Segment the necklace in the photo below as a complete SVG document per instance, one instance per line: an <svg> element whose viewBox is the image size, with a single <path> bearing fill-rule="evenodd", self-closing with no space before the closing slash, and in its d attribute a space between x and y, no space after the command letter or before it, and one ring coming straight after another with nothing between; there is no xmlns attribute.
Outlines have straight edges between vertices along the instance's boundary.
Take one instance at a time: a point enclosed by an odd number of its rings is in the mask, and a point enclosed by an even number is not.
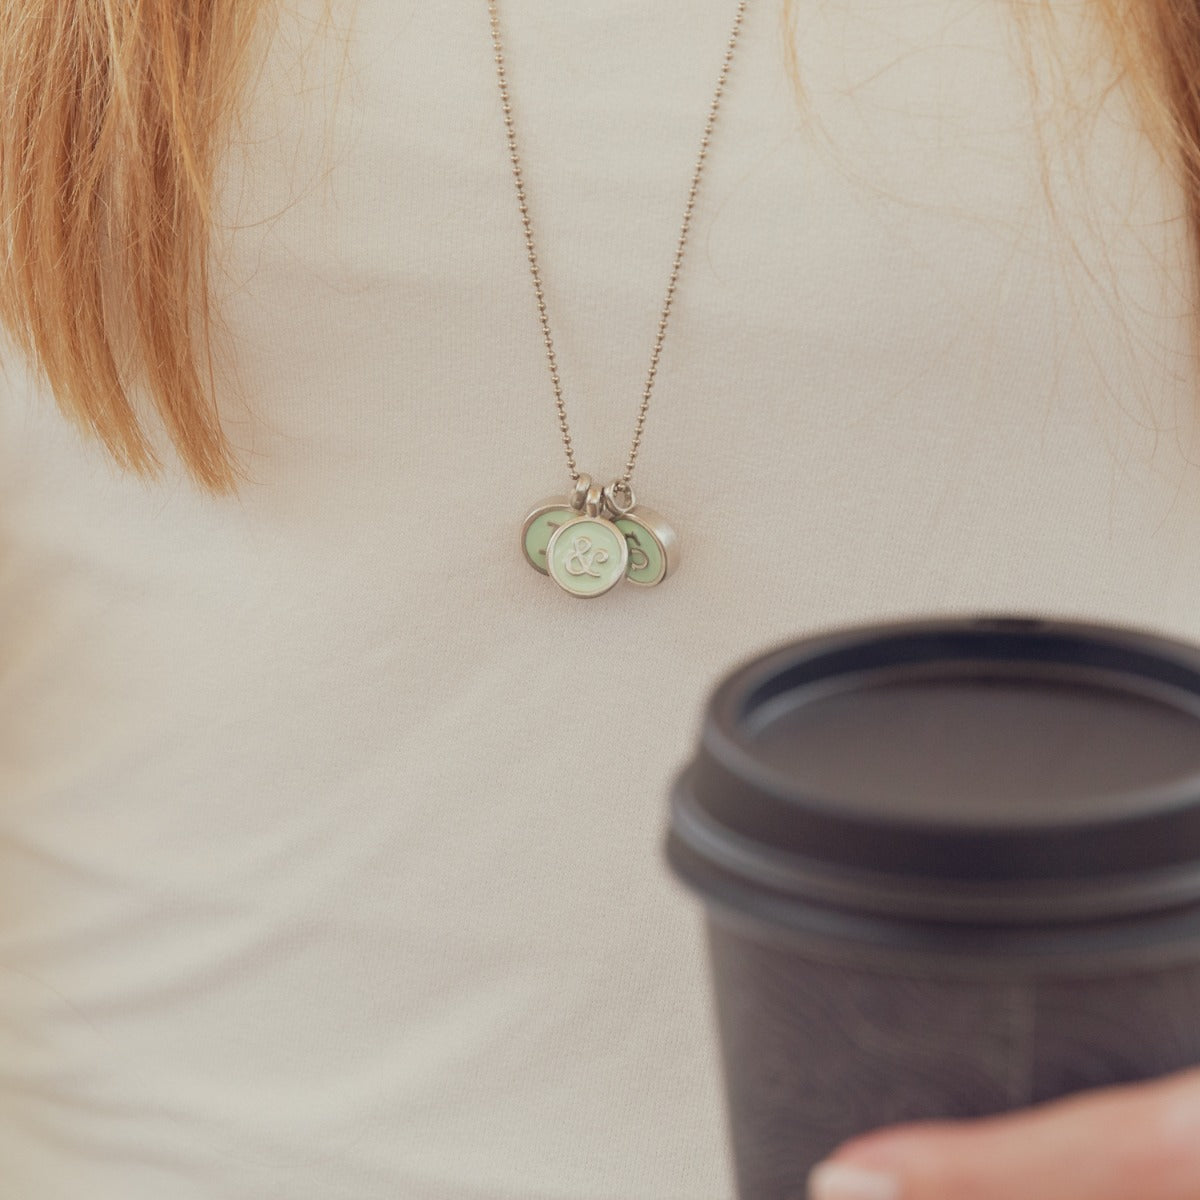
<svg viewBox="0 0 1200 1200"><path fill-rule="evenodd" d="M609 591L623 580L642 586L655 586L679 565L678 538L661 515L636 503L631 484L662 345L708 145L748 0L740 0L713 96L687 198L684 215L630 449L623 473L604 487L594 482L590 475L580 472L576 464L547 316L515 134L495 0L487 0L505 127L539 316L555 396L559 425L573 486L569 495L555 495L542 500L527 513L521 531L521 548L528 563L573 596L594 597Z"/></svg>

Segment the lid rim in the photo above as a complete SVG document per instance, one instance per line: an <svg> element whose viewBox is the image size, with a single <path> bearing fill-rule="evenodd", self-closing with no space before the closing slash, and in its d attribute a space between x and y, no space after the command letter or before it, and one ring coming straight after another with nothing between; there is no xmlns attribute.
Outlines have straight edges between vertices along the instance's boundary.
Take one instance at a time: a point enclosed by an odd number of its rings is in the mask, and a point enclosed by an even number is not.
<svg viewBox="0 0 1200 1200"><path fill-rule="evenodd" d="M1145 693L1200 719L1200 647L1131 626L1110 626L1069 619L977 614L884 622L858 627L837 627L777 646L731 669L709 692L696 753L687 770L688 784L707 818L733 836L751 840L768 828L774 840L786 825L796 843L785 848L851 877L856 870L886 874L898 889L926 875L942 889L970 879L1013 883L1030 890L1053 883L1084 890L1126 879L1188 875L1200 860L1200 769L1164 783L1103 793L1087 810L1039 816L1036 806L1023 807L1018 817L977 811L899 815L804 789L784 771L761 761L744 732L756 711L788 690L802 691L811 681L851 674L848 664L855 654L873 661L852 667L861 676L907 666L967 663L1036 667L1045 663L1084 674L1102 672L1115 691Z"/></svg>
<svg viewBox="0 0 1200 1200"><path fill-rule="evenodd" d="M985 877L977 875L943 876L857 868L822 861L758 842L718 822L691 787L693 769L690 765L678 773L670 794L671 832L696 856L743 887L872 916L912 919L938 924L983 923L1014 926L1052 923L1065 926L1106 918L1135 918L1200 903L1200 862L1187 862L1138 871L1100 872L1078 878L1064 875Z"/></svg>

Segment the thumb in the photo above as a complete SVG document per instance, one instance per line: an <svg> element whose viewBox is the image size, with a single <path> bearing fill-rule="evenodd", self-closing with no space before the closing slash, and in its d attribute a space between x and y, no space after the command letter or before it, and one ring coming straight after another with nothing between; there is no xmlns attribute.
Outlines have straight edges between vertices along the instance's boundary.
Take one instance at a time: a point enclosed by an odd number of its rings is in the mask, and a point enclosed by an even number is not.
<svg viewBox="0 0 1200 1200"><path fill-rule="evenodd" d="M1195 1200L1200 1194L1200 1070L1193 1070L1144 1084L1090 1091L1003 1116L960 1122L927 1122L894 1127L849 1141L810 1174L808 1200L1037 1200Z"/></svg>

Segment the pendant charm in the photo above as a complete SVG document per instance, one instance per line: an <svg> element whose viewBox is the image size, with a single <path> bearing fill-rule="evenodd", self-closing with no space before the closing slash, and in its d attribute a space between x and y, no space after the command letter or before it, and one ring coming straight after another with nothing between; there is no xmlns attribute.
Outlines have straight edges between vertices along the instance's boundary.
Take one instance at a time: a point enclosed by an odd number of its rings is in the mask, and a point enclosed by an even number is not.
<svg viewBox="0 0 1200 1200"><path fill-rule="evenodd" d="M613 514L614 522L626 538L630 551L627 573L630 582L643 586L654 586L663 581L679 564L678 540L671 526L656 511L637 506L630 486L616 481L603 490L607 506Z"/></svg>
<svg viewBox="0 0 1200 1200"><path fill-rule="evenodd" d="M526 560L537 570L544 575L548 573L547 562L547 547L555 531L566 522L579 515L578 511L572 507L569 498L556 496L544 499L527 514L521 533L521 543Z"/></svg>
<svg viewBox="0 0 1200 1200"><path fill-rule="evenodd" d="M611 521L601 515L602 488L589 482L585 495L584 512L568 519L553 531L546 548L547 573L562 589L575 596L587 598L600 595L612 589L626 577L629 559L629 545L623 532Z"/></svg>
<svg viewBox="0 0 1200 1200"><path fill-rule="evenodd" d="M660 515L651 510L639 507L615 519L614 523L626 538L630 550L627 577L630 582L642 586L653 586L663 581L678 565L679 560L677 539L672 529Z"/></svg>

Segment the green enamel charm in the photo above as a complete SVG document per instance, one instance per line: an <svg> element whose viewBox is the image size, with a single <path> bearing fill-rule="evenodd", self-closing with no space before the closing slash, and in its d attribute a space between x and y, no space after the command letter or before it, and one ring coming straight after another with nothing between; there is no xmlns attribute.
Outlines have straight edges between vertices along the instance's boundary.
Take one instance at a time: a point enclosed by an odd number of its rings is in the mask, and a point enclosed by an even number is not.
<svg viewBox="0 0 1200 1200"><path fill-rule="evenodd" d="M581 513L571 506L569 498L555 495L542 501L527 514L521 533L521 544L526 559L537 571L548 575L546 553L549 542L558 527Z"/></svg>
<svg viewBox="0 0 1200 1200"><path fill-rule="evenodd" d="M661 582L678 564L678 543L673 531L661 516L651 510L638 507L616 518L615 523L625 537L629 546L627 577L631 582L644 586L653 586Z"/></svg>
<svg viewBox="0 0 1200 1200"><path fill-rule="evenodd" d="M577 515L554 531L548 543L546 556L549 575L566 591L575 596L590 597L607 592L625 577L629 559L629 547L625 536L612 521L600 516Z"/></svg>

